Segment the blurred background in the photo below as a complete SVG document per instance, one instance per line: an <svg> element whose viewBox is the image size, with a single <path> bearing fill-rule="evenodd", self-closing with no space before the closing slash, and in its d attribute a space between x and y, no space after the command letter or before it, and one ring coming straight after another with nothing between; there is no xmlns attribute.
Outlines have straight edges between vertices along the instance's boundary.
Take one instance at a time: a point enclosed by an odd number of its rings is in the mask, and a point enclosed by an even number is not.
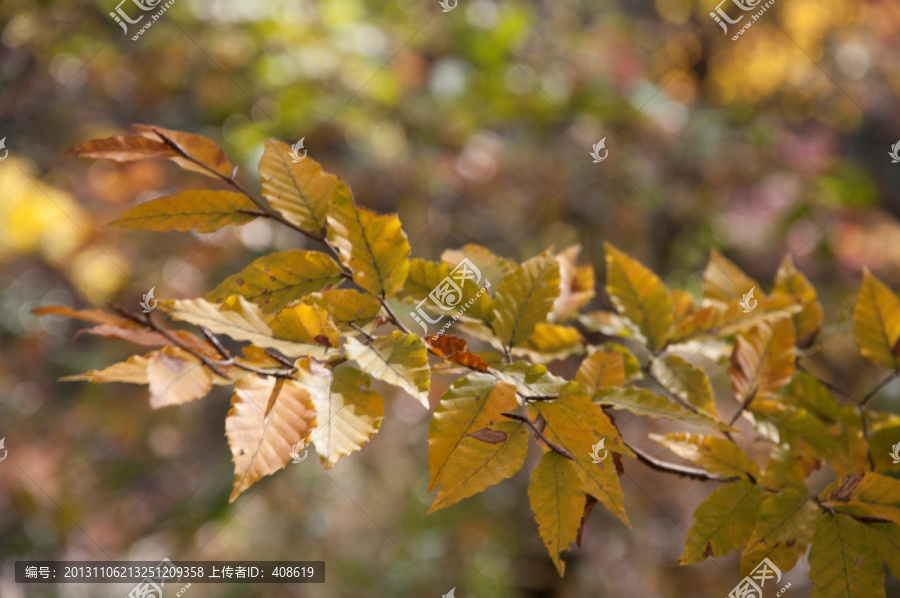
<svg viewBox="0 0 900 598"><path fill-rule="evenodd" d="M857 356L848 319L864 265L896 289L900 282L900 169L887 154L900 137L900 4L886 0L779 0L735 42L709 16L714 0L596 1L462 0L448 13L434 0L258 0L178 0L135 42L109 16L115 0L0 0L0 133L9 152L0 167L0 423L10 457L0 465L0 596L124 597L130 586L16 586L11 565L18 559L298 559L327 561L324 586L193 585L186 596L437 597L455 587L458 598L723 597L741 580L735 555L680 569L678 561L693 511L714 486L655 473L630 460L623 482L633 530L597 508L588 522L582 548L569 554L566 578L558 578L537 534L525 493L530 466L511 480L453 507L427 517L427 412L405 394L392 398L382 430L370 444L326 474L313 459L268 478L229 506L232 467L223 429L229 394L219 389L201 402L152 412L145 387L56 382L57 378L120 361L137 350L119 341L76 336L79 324L29 314L42 303L99 306L110 300L133 306L153 286L158 297L198 296L263 253L308 245L303 238L263 221L209 235L129 231L103 226L140 201L214 183L163 162L120 164L58 158L66 149L89 139L122 133L133 122L198 132L220 142L252 188L265 139L304 140L310 155L350 184L360 205L399 213L416 256L437 260L443 250L473 242L517 260L577 243L602 280L604 240L611 242L698 297L708 251L717 247L770 290L775 269L788 252L819 289L831 338L817 358L849 392L864 393L878 378ZM665 426L635 421L623 433L657 456L645 435ZM736 410L723 369L712 368L723 414ZM803 560L789 576L793 598L811 594ZM603 137L610 157L594 165L588 151ZM886 390L874 407L895 411L897 391ZM431 403L454 379L435 376ZM573 375L575 361L551 365L559 375Z"/></svg>

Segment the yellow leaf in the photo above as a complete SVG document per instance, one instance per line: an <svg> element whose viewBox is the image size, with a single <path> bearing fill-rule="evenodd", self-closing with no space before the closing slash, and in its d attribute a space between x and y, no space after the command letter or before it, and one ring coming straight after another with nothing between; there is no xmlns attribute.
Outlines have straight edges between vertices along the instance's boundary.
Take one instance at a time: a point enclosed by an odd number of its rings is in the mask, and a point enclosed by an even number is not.
<svg viewBox="0 0 900 598"><path fill-rule="evenodd" d="M600 388L625 386L626 380L624 358L621 353L614 351L599 351L590 355L583 360L576 374L576 382L590 394Z"/></svg>
<svg viewBox="0 0 900 598"><path fill-rule="evenodd" d="M575 327L556 324L550 324L543 322L538 322L532 335L522 344L521 348L513 348L512 353L516 355L522 354L528 356L533 362L542 363L558 360L562 360L574 354L580 354L584 352L584 339Z"/></svg>
<svg viewBox="0 0 900 598"><path fill-rule="evenodd" d="M205 397L212 388L212 378L210 373L200 360L183 350L173 347L166 347L152 354L147 363L147 376L149 383L151 409L156 409L168 406L178 405Z"/></svg>
<svg viewBox="0 0 900 598"><path fill-rule="evenodd" d="M624 506L624 497L613 458L595 464L591 455L594 445L605 438L604 448L622 454L634 456L630 449L626 447L617 430L600 407L592 403L588 395L570 382L557 400L533 402L528 405L529 415L533 418L540 415L544 423L543 434L550 440L568 451L574 459L573 464L581 483L580 489L597 499L609 510L626 524L630 526Z"/></svg>
<svg viewBox="0 0 900 598"><path fill-rule="evenodd" d="M747 276L740 268L721 254L715 247L711 253L709 261L703 275L703 293L704 305L717 302L726 304L736 300L742 299L743 295L749 292L751 288L757 287L755 293L757 298L763 294L756 281Z"/></svg>
<svg viewBox="0 0 900 598"><path fill-rule="evenodd" d="M476 373L457 380L442 396L440 402L436 408L429 429L429 461L430 479L428 491L433 491L437 485L443 481L443 476L452 455L457 449L461 441L470 434L505 419L500 414L505 411L514 411L518 406L514 385L498 381L491 375ZM438 505L436 500L432 510Z"/></svg>
<svg viewBox="0 0 900 598"><path fill-rule="evenodd" d="M364 444L371 440L380 427L384 414L384 400L378 393L369 389L370 377L356 369L346 365L331 371L313 363L299 369L297 375L300 379L300 384L310 392L312 401L316 409L318 421L311 438L324 468L330 469L343 457L361 449Z"/></svg>
<svg viewBox="0 0 900 598"><path fill-rule="evenodd" d="M606 289L610 298L620 315L631 321L645 338L649 348L653 351L663 348L667 344L674 319L674 306L668 290L658 276L639 262L620 251L610 244L606 242Z"/></svg>
<svg viewBox="0 0 900 598"><path fill-rule="evenodd" d="M354 323L361 326L378 317L382 307L378 299L370 295L361 293L353 289L331 289L318 293L312 293L303 302L322 308L327 311L333 322L340 327L349 328L349 324Z"/></svg>
<svg viewBox="0 0 900 598"><path fill-rule="evenodd" d="M327 315L323 310L307 305L288 308L281 313L270 316L263 315L257 306L238 295L233 295L217 305L202 299L176 300L159 299L158 307L174 319L202 326L217 334L224 334L237 341L248 341L258 346L276 349L287 356L313 355L319 358L326 358L335 352L327 347L337 346L337 330L327 322ZM315 341L318 335L323 336L322 343Z"/></svg>
<svg viewBox="0 0 900 598"><path fill-rule="evenodd" d="M332 198L328 215L328 240L339 249L342 264L353 272L353 280L358 286L374 295L384 296L399 290L409 273L409 261L410 247L397 214L379 215L356 205L351 197L338 194Z"/></svg>
<svg viewBox="0 0 900 598"><path fill-rule="evenodd" d="M398 297L419 308L440 315L452 315L463 312L466 317L485 320L491 319L491 299L485 287L487 280L477 264L473 262L451 265L444 263L427 261L416 258L410 261L409 275L398 293ZM415 312L409 314L415 318Z"/></svg>
<svg viewBox="0 0 900 598"><path fill-rule="evenodd" d="M851 483L844 486L844 496L836 489L833 494L839 495L836 499L829 495L822 503L824 507L834 509L855 517L867 517L888 520L900 525L900 480L872 472L867 472L859 476L852 476L834 484L821 493L825 498L828 490L834 488L840 483L852 479Z"/></svg>
<svg viewBox="0 0 900 598"><path fill-rule="evenodd" d="M805 553L813 537L815 522L819 510L814 501L810 500L804 486L802 490L791 489L765 498L760 508L753 532L748 540L743 552L741 562L742 574L747 575L765 558L775 563L784 572L791 570Z"/></svg>
<svg viewBox="0 0 900 598"><path fill-rule="evenodd" d="M101 383L118 382L134 384L149 384L147 371L148 361L156 352L151 352L144 356L134 355L125 362L116 363L101 370L91 370L82 374L74 375L60 378L60 381L80 381L85 380L95 383Z"/></svg>
<svg viewBox="0 0 900 598"><path fill-rule="evenodd" d="M879 366L895 370L900 368L897 352L897 344L900 339L900 300L893 292L866 269L864 273L863 282L853 314L855 339L863 356Z"/></svg>
<svg viewBox="0 0 900 598"><path fill-rule="evenodd" d="M681 289L672 289L670 292L672 298L674 309L674 320L677 322L681 321L695 311L694 300L690 293Z"/></svg>
<svg viewBox="0 0 900 598"><path fill-rule="evenodd" d="M136 206L109 224L130 228L155 231L173 231L186 232L193 230L202 233L214 232L228 225L243 225L253 220L258 216L238 211L254 209L253 204L247 197L239 193L228 191L198 190L189 190L174 195L151 200Z"/></svg>
<svg viewBox="0 0 900 598"><path fill-rule="evenodd" d="M703 468L711 474L723 477L730 477L735 476L747 478L751 476L755 479L760 478L760 471L758 466L741 448L727 440L720 438L680 432L663 436L651 433L650 438L666 447L679 456Z"/></svg>
<svg viewBox="0 0 900 598"><path fill-rule="evenodd" d="M516 268L516 264L512 261L496 255L487 249L477 244L468 244L457 250L445 250L441 256L441 261L455 268L463 259L468 259L473 263L477 265L487 282L495 285ZM490 293L491 295L496 286L492 286Z"/></svg>
<svg viewBox="0 0 900 598"><path fill-rule="evenodd" d="M791 256L787 256L776 274L775 293L793 297L800 301L801 311L793 316L799 346L805 348L811 345L822 326L824 318L824 313L815 289L806 277L795 268Z"/></svg>
<svg viewBox="0 0 900 598"><path fill-rule="evenodd" d="M263 477L274 473L285 466L291 459L290 453L297 444L306 442L316 424L316 412L308 391L294 381L251 375L236 383L231 407L226 418L226 435L233 455L235 479L229 502L233 502L243 492Z"/></svg>
<svg viewBox="0 0 900 598"><path fill-rule="evenodd" d="M503 365L498 375L503 380L515 385L518 393L524 398L537 398L556 397L567 383L565 379L550 374L547 368L540 364L532 364L526 361L519 361Z"/></svg>
<svg viewBox="0 0 900 598"><path fill-rule="evenodd" d="M651 363L651 373L660 384L675 396L701 412L713 418L718 418L712 387L708 377L703 370L692 365L678 355L670 355L663 358L653 359Z"/></svg>
<svg viewBox="0 0 900 598"><path fill-rule="evenodd" d="M229 277L206 295L207 301L219 302L234 294L239 294L260 306L263 311L268 313L277 312L294 302L314 292L318 292L339 284L343 280L341 267L328 256L320 252L297 249L273 253L255 260L237 274Z"/></svg>
<svg viewBox="0 0 900 598"><path fill-rule="evenodd" d="M347 338L345 349L348 359L355 360L363 371L382 381L402 389L420 401L425 407L429 409L428 392L430 385L430 372L427 349L422 339L414 334L406 334L400 331L394 331L391 335L378 337L368 345L361 343L352 337Z"/></svg>
<svg viewBox="0 0 900 598"><path fill-rule="evenodd" d="M629 387L630 388L600 388L593 394L593 402L602 405L610 405L617 410L625 410L638 415L684 422L700 426L712 427L725 431L735 431L731 427L702 413L697 413L683 407L665 396L654 393L649 389Z"/></svg>
<svg viewBox="0 0 900 598"><path fill-rule="evenodd" d="M228 160L223 151L217 144L207 138L200 135L167 129L156 126L135 124L131 126L144 137L153 140L161 140L177 150L174 156L167 157L185 170L201 173L214 178L229 178L234 168Z"/></svg>
<svg viewBox="0 0 900 598"><path fill-rule="evenodd" d="M746 480L740 480L719 488L711 493L699 506L694 514L693 522L686 536L684 553L679 563L683 565L695 564L703 561L708 557L720 557L740 548L752 534L764 493L762 488Z"/></svg>
<svg viewBox="0 0 900 598"><path fill-rule="evenodd" d="M694 339L701 340L710 336L722 337L745 331L758 324L780 319L797 313L802 309L795 297L783 295L769 297L759 296L756 307L751 312L745 312L738 299L726 304L717 302L694 311L676 324L670 343L681 343Z"/></svg>
<svg viewBox="0 0 900 598"><path fill-rule="evenodd" d="M515 269L498 283L494 297L494 331L502 343L509 348L522 344L533 334L537 323L544 322L560 292L560 278L558 261L550 255L546 253L529 260Z"/></svg>
<svg viewBox="0 0 900 598"><path fill-rule="evenodd" d="M736 340L729 371L735 396L742 404L754 399L766 399L791 380L793 374L795 358L794 349L794 329L793 322L787 318L770 323L761 323L739 336Z"/></svg>
<svg viewBox="0 0 900 598"><path fill-rule="evenodd" d="M323 308L303 303L284 309L267 320L274 337L286 339L319 348L308 352L325 357L329 354L328 349L337 348L340 344L339 331Z"/></svg>
<svg viewBox="0 0 900 598"><path fill-rule="evenodd" d="M868 526L848 516L820 511L809 555L810 577L813 583L813 593L816 598L885 598L883 558L872 548L878 545L878 538Z"/></svg>
<svg viewBox="0 0 900 598"><path fill-rule="evenodd" d="M346 184L338 177L324 171L321 165L310 157L294 163L290 157L291 146L276 140L267 140L264 153L259 165L259 171L262 181L262 193L272 207L289 222L318 237L324 237L326 226L326 217L331 199L338 197L349 200L351 193Z"/></svg>
<svg viewBox="0 0 900 598"><path fill-rule="evenodd" d="M565 322L574 316L580 308L588 304L595 297L595 277L592 265L577 266L577 261L582 249L581 245L573 245L555 256L560 266L561 290L560 296L555 300L552 316L553 321Z"/></svg>
<svg viewBox="0 0 900 598"><path fill-rule="evenodd" d="M545 545L560 575L564 575L565 564L560 557L561 551L568 549L569 544L576 541L584 506L584 494L580 486L578 476L572 461L554 452L550 451L544 453L532 474L528 489L529 501Z"/></svg>

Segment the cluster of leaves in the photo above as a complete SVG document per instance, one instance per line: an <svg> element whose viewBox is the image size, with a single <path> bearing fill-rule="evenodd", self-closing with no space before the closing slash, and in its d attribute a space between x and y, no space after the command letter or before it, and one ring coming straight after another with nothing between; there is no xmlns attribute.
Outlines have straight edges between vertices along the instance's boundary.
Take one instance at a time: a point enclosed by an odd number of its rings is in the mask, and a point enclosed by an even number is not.
<svg viewBox="0 0 900 598"><path fill-rule="evenodd" d="M311 443L326 469L363 446L379 430L385 403L372 379L403 389L428 409L431 373L459 376L439 400L429 430L430 491L437 491L430 511L445 508L513 475L524 466L530 436L543 452L531 475L528 493L541 536L560 574L566 569L560 553L579 540L585 520L597 501L629 526L620 478L627 456L660 471L724 484L699 505L686 539L683 565L742 549L742 570L749 571L765 557L787 572L812 545L809 558L817 596L885 596L882 558L900 576L900 482L892 478L887 448L900 431L900 418L867 407L877 388L859 401L835 399L836 386L807 374L801 360L813 353L824 318L815 289L787 258L779 269L771 294L716 251L705 270L700 305L684 290L668 289L654 272L608 244L605 290L616 311L582 311L594 297L594 270L578 263L579 247L547 252L518 264L473 244L444 253L440 262L412 258L398 215L378 215L357 205L347 185L310 158L292 163L288 144L270 140L259 165L264 201L245 191L221 148L201 136L149 126L136 126L134 134L91 141L66 153L123 162L163 158L222 182L228 189L192 190L146 202L125 213L115 224L144 230L209 232L269 217L321 243L323 251L289 250L260 257L201 298L159 300L159 308L172 320L194 325L201 334L164 325L154 317L113 305L114 313L57 306L38 311L91 321L88 333L160 348L114 365L68 379L148 384L153 409L202 399L214 385L233 385L234 393L225 426L236 472L231 501L257 481L286 466L296 445ZM891 371L887 382L900 372L900 299L867 271L854 313L855 336L863 357ZM416 335L414 321L397 315L401 307L413 308L449 278L463 258L476 265L480 276L461 281L457 303L468 306L463 315L429 303L429 320L452 316L455 334L464 334L482 350L474 351L460 335ZM624 440L612 411L688 424L709 430L705 434L682 432L650 437L692 465L657 460ZM698 353L729 368L736 413L728 422L720 417L709 376L689 359ZM734 424L742 416L772 448L765 470L736 442ZM826 464L835 472L836 481L815 496L808 490L807 478ZM577 356L581 361L574 382L552 374L544 364ZM593 448L602 438L613 458L594 463ZM758 293L753 307L744 298L752 288Z"/></svg>

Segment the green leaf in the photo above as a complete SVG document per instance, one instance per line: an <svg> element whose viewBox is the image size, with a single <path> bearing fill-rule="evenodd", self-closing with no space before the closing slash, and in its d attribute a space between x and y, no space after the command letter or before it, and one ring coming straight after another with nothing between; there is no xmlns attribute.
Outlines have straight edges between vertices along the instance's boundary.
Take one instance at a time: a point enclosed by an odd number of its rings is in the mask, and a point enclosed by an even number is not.
<svg viewBox="0 0 900 598"><path fill-rule="evenodd" d="M665 436L651 434L650 438L663 445L681 457L703 468L710 473L718 476L727 477L737 476L746 478L751 475L754 480L760 478L760 471L758 465L738 446L725 439L681 432L669 434Z"/></svg>
<svg viewBox="0 0 900 598"><path fill-rule="evenodd" d="M736 340L729 371L732 383L732 389L737 400L743 403L753 400L761 400L767 398L790 381L793 374L795 361L794 346L794 327L791 320L785 319L769 323L762 323L742 334Z"/></svg>
<svg viewBox="0 0 900 598"><path fill-rule="evenodd" d="M420 401L425 407L429 409L428 392L430 385L430 372L427 348L420 337L414 334L406 334L400 331L394 331L391 335L378 337L368 345L361 343L350 336L344 346L348 358L357 362L363 371L382 381L402 389Z"/></svg>
<svg viewBox="0 0 900 598"><path fill-rule="evenodd" d="M174 195L147 201L131 209L109 224L130 228L155 231L173 231L186 232L194 230L200 233L214 232L228 225L242 225L254 220L257 216L237 210L254 208L252 202L243 194L227 191L199 190L189 190Z"/></svg>
<svg viewBox="0 0 900 598"><path fill-rule="evenodd" d="M276 312L313 292L318 292L338 284L343 280L341 267L328 256L320 252L296 249L287 251L273 253L255 260L237 274L229 277L205 296L208 302L220 302L232 295L238 294L255 303L265 312L270 313Z"/></svg>
<svg viewBox="0 0 900 598"><path fill-rule="evenodd" d="M609 405L618 410L626 410L638 415L684 422L700 426L712 427L725 431L735 431L725 423L713 419L701 413L696 413L685 408L664 396L642 388L608 388L597 390L593 396L593 401L598 404Z"/></svg>
<svg viewBox="0 0 900 598"><path fill-rule="evenodd" d="M626 382L624 358L621 353L614 351L597 351L585 358L582 362L576 374L576 382L588 392L592 393L599 388L616 387L624 386Z"/></svg>
<svg viewBox="0 0 900 598"><path fill-rule="evenodd" d="M235 478L229 502L234 502L238 496L258 480L283 468L291 459L290 454L293 447L307 441L316 423L316 412L308 391L294 381L270 377L264 378L253 374L236 383L231 406L226 418L226 435L233 455Z"/></svg>
<svg viewBox="0 0 900 598"><path fill-rule="evenodd" d="M312 355L323 359L332 355L338 342L337 331L329 321L326 313L319 308L303 304L288 308L273 316L264 315L255 304L251 303L239 295L233 295L217 305L202 299L176 300L159 300L158 307L175 319L204 327L217 334L224 334L237 341L248 341L258 346L276 349L288 356Z"/></svg>
<svg viewBox="0 0 900 598"><path fill-rule="evenodd" d="M678 398L714 419L718 418L712 387L708 377L702 369L695 367L678 355L670 355L664 358L653 359L651 363L651 372L654 377L661 385Z"/></svg>
<svg viewBox="0 0 900 598"><path fill-rule="evenodd" d="M863 278L863 282L853 314L855 340L863 356L877 365L894 370L900 368L897 352L897 344L900 339L900 299L885 285L865 268Z"/></svg>
<svg viewBox="0 0 900 598"><path fill-rule="evenodd" d="M372 439L379 429L384 416L384 400L378 393L369 389L371 381L369 376L354 368L346 365L336 368L333 372L305 359L296 374L300 379L300 384L309 391L317 413L317 427L313 430L311 440L325 469L331 468L343 457L359 450Z"/></svg>
<svg viewBox="0 0 900 598"><path fill-rule="evenodd" d="M556 299L560 292L560 276L558 263L554 257L546 253L529 260L519 266L498 283L494 297L494 331L502 343L509 348L522 344L533 334L537 323L546 321Z"/></svg>
<svg viewBox="0 0 900 598"><path fill-rule="evenodd" d="M878 544L878 537L870 531L866 525L840 513L835 515L822 511L818 517L809 557L810 577L816 598L877 598L885 596L883 567L881 558L872 547Z"/></svg>
<svg viewBox="0 0 900 598"><path fill-rule="evenodd" d="M574 466L584 492L599 500L603 505L626 524L630 526L624 506L624 497L613 458L595 464L591 455L594 445L604 439L604 448L622 454L635 456L624 444L617 429L599 406L593 404L588 394L579 389L578 385L569 383L557 400L533 402L528 405L529 416L544 422L543 434L552 442L567 450L574 459Z"/></svg>
<svg viewBox="0 0 900 598"><path fill-rule="evenodd" d="M402 286L409 272L409 261L410 247L397 214L379 215L360 207L348 196L336 195L332 200L328 215L327 239L339 250L342 264L353 272L353 281L361 288L375 295L384 296L395 292Z"/></svg>
<svg viewBox="0 0 900 598"><path fill-rule="evenodd" d="M801 372L786 386L781 391L778 400L784 404L805 410L825 422L833 423L839 421L841 414L840 406L826 386L814 377L808 374Z"/></svg>
<svg viewBox="0 0 900 598"><path fill-rule="evenodd" d="M805 488L801 489L791 489L765 498L760 508L755 526L742 555L742 573L747 574L766 557L773 561L783 571L790 571L805 553L812 539L816 520L819 510L814 501L810 500Z"/></svg>
<svg viewBox="0 0 900 598"><path fill-rule="evenodd" d="M451 456L458 447L461 441L470 434L504 420L500 414L505 411L514 411L518 406L514 386L495 379L492 375L477 373L459 379L442 395L440 403L436 408L429 429L429 468L431 476L428 489L430 493L440 483Z"/></svg>
<svg viewBox="0 0 900 598"><path fill-rule="evenodd" d="M841 496L838 500L826 500L822 502L824 507L831 508L856 517L867 517L888 520L900 525L900 480L872 472L867 472L860 476L852 476L844 480L853 479L854 483L845 496Z"/></svg>
<svg viewBox="0 0 900 598"><path fill-rule="evenodd" d="M606 242L606 288L612 302L619 314L631 321L640 331L652 352L658 350L665 346L668 341L674 318L674 306L668 290L658 276L639 262L620 251L610 244Z"/></svg>
<svg viewBox="0 0 900 598"><path fill-rule="evenodd" d="M560 575L564 575L565 564L560 557L561 551L567 550L570 543L576 541L580 526L584 502L584 494L581 490L577 473L571 461L553 451L544 453L532 474L528 491L529 501L545 545Z"/></svg>
<svg viewBox="0 0 900 598"><path fill-rule="evenodd" d="M273 208L290 223L317 237L325 237L326 217L332 198L340 198L349 201L352 195L347 185L336 176L324 171L321 165L310 157L294 163L290 157L291 146L276 140L268 140L258 168L262 182L262 194Z"/></svg>
<svg viewBox="0 0 900 598"><path fill-rule="evenodd" d="M764 489L746 480L741 480L726 485L715 490L699 506L694 515L693 523L687 533L684 553L680 561L681 565L695 564L703 561L708 557L719 557L739 549L752 534L759 509L763 499Z"/></svg>
<svg viewBox="0 0 900 598"><path fill-rule="evenodd" d="M806 277L796 269L790 254L784 260L776 275L775 288L775 293L794 297L800 301L801 311L793 316L799 346L804 348L810 346L821 328L824 320L824 313L815 289Z"/></svg>

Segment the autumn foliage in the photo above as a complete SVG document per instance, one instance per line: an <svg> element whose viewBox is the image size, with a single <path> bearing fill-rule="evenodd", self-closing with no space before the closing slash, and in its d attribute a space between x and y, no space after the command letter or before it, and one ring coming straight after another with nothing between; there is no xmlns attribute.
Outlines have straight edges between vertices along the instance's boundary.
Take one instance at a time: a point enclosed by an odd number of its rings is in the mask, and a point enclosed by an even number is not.
<svg viewBox="0 0 900 598"><path fill-rule="evenodd" d="M877 388L857 401L802 365L820 342L824 313L814 288L788 257L778 270L770 293L715 250L704 272L701 302L682 289L669 289L655 273L611 245L606 245L605 292L615 311L584 311L596 294L593 267L577 263L579 249L549 250L519 264L473 244L444 253L440 262L414 258L397 214L379 215L357 205L348 186L310 158L292 163L287 143L268 141L259 168L262 200L242 186L224 152L208 138L139 124L132 134L86 142L66 154L125 162L163 158L214 180L216 189L193 190L141 203L112 223L141 230L207 232L268 217L321 243L321 251L293 249L258 258L201 297L159 299L158 307L170 320L117 305L109 312L56 306L38 310L91 322L88 333L154 348L148 353L67 379L148 385L153 409L202 399L216 384L235 388L225 427L234 462L233 501L257 481L286 467L293 446L310 444L326 469L362 447L380 430L385 402L372 380L399 388L428 408L432 374L457 377L436 406L428 434L431 511L446 508L516 474L525 463L529 442L536 442L544 453L531 474L528 496L544 543L561 576L566 568L560 554L579 539L584 520L597 502L630 526L619 476L637 459L659 471L720 484L698 507L686 538L682 565L741 550L744 575L766 557L786 572L808 551L816 596L885 596L883 560L900 576L900 482L893 478L889 448L900 435L900 418L868 408ZM853 315L855 339L863 356L895 377L900 369L900 298L866 271ZM422 334L407 315L465 258L475 264L490 284L462 283L462 300L471 304L446 335ZM660 418L705 429L704 434L686 431L649 437L689 464L682 465L651 458L619 432L634 417ZM691 359L701 354L727 371L733 393L732 410L719 412L708 373ZM811 473L828 464L835 481L817 496L805 484ZM546 363L577 358L581 362L573 381L549 372ZM765 468L745 452L752 433L771 446ZM592 448L602 438L611 458L594 463ZM752 308L745 299L755 289Z"/></svg>

